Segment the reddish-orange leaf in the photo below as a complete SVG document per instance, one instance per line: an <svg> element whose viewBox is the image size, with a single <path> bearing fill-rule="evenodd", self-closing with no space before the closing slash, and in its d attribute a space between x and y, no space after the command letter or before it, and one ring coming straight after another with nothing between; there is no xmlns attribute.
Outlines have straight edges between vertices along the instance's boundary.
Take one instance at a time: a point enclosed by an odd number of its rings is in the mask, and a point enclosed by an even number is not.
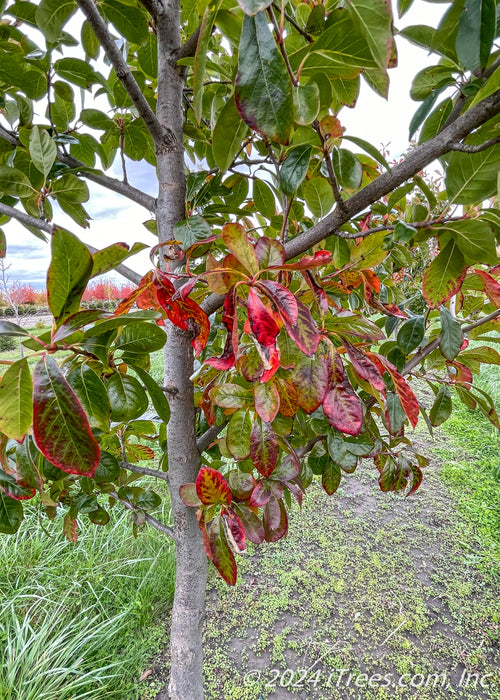
<svg viewBox="0 0 500 700"><path fill-rule="evenodd" d="M280 399L280 403L279 412L283 415L289 417L296 415L299 407L297 390L290 380L277 379L276 384Z"/></svg>
<svg viewBox="0 0 500 700"><path fill-rule="evenodd" d="M481 270L475 269L474 274L478 275L482 280L483 284L483 288L486 295L491 303L498 308L500 308L500 284L488 273Z"/></svg>
<svg viewBox="0 0 500 700"><path fill-rule="evenodd" d="M389 373L392 379L402 407L410 422L413 427L417 425L419 413L419 404L415 395L409 385L393 364L381 355L377 355L380 361Z"/></svg>
<svg viewBox="0 0 500 700"><path fill-rule="evenodd" d="M251 276L255 276L259 271L259 265L254 247L250 241L244 228L241 224L235 223L228 223L222 228L221 238L232 254Z"/></svg>
<svg viewBox="0 0 500 700"><path fill-rule="evenodd" d="M151 288L153 281L153 271L149 271L141 280L137 288L132 291L127 297L120 302L115 311L115 316L119 316L127 313L136 302L139 308L144 309L155 308L152 302L151 292ZM149 303L144 299L151 299L151 303ZM140 299L142 299L142 303L138 304Z"/></svg>
<svg viewBox="0 0 500 700"><path fill-rule="evenodd" d="M298 311L297 300L295 296L284 286L272 280L260 280L257 286L262 290L275 305L282 318L292 325L297 322Z"/></svg>
<svg viewBox="0 0 500 700"><path fill-rule="evenodd" d="M203 504L207 505L224 504L229 505L232 499L231 492L225 478L216 470L208 467L201 468L196 481L196 493Z"/></svg>
<svg viewBox="0 0 500 700"><path fill-rule="evenodd" d="M349 435L358 436L361 430L364 415L363 410L363 406L359 398L354 391L346 374L339 354L335 352L332 362L331 371L328 387L322 403L324 413L331 425L338 430Z"/></svg>
<svg viewBox="0 0 500 700"><path fill-rule="evenodd" d="M344 340L344 346L348 354L354 369L361 379L363 379L372 385L376 390L384 392L385 390L385 384L380 372L376 365L358 348L350 343L346 340Z"/></svg>
<svg viewBox="0 0 500 700"><path fill-rule="evenodd" d="M295 270L299 271L304 270L311 269L327 265L332 261L332 253L325 250L321 250L316 252L313 256L305 256L300 260L294 263L287 263L284 265L272 265L267 269L274 269Z"/></svg>
<svg viewBox="0 0 500 700"><path fill-rule="evenodd" d="M325 356L320 356L316 358L311 358L303 357L296 366L291 375L291 380L296 390L298 405L308 413L311 413L317 409L322 402L328 386L328 365Z"/></svg>
<svg viewBox="0 0 500 700"><path fill-rule="evenodd" d="M224 525L226 529L226 535L230 545L235 553L245 553L246 549L246 541L245 532L241 521L237 514L234 511L232 507L228 509L224 509L221 514Z"/></svg>
<svg viewBox="0 0 500 700"><path fill-rule="evenodd" d="M247 304L248 316L252 331L259 343L267 347L275 345L275 339L279 332L279 329L272 315L255 291L251 288L249 291Z"/></svg>

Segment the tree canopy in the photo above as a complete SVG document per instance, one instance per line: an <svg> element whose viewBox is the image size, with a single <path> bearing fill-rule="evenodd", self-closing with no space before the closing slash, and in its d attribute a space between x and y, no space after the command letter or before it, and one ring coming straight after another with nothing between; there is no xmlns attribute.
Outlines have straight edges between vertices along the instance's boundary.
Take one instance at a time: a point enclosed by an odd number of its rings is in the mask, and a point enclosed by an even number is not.
<svg viewBox="0 0 500 700"><path fill-rule="evenodd" d="M48 302L55 324L37 337L13 323L0 321L0 333L20 337L30 355L8 364L0 385L0 532L15 533L23 521L23 502L38 496L49 519L64 511L63 530L70 540L76 539L79 516L104 526L117 503L130 510L135 534L147 522L175 539L178 550L178 592L198 616L201 603L187 602L187 576L205 581L200 546L228 584L237 581L237 557L249 542L275 542L286 534L289 510L316 477L329 495L364 459L372 460L382 491L416 492L428 460L412 446L411 429L422 419L431 430L451 416L453 396L500 426L492 400L472 381L483 363L500 364L496 346L500 315L498 174L500 158L500 59L496 3L458 0L445 6L439 27L409 26L398 36L432 52L437 61L412 77L411 96L419 105L410 124L411 147L398 164L342 125L345 109L354 108L363 81L378 95L388 96L390 71L398 65L392 7L383 0L307 3L251 0L171 3L164 0L43 0L38 2L1 2L0 49L0 224L18 219L33 235L50 240L52 258L47 276ZM151 251L152 271L142 277L123 264L144 246L119 243L97 251L56 223L60 209L80 228L88 228L89 181L125 196L148 212L145 227L159 237ZM138 287L113 312L81 309L82 295L91 280L116 268ZM127 176L127 159L156 166L158 198L136 188ZM152 514L161 502L159 493L138 481L148 475L169 483L174 522L162 523ZM179 670L185 647L173 645L172 697L182 697ZM159 384L151 375L150 354L165 346L165 378ZM438 158L445 175L442 187L428 180L422 170ZM418 398L417 379L429 386L434 398L427 408ZM116 161L123 165L122 179L105 174ZM181 636L182 615L174 606L174 628ZM397 9L402 17L413 3L401 0Z"/></svg>

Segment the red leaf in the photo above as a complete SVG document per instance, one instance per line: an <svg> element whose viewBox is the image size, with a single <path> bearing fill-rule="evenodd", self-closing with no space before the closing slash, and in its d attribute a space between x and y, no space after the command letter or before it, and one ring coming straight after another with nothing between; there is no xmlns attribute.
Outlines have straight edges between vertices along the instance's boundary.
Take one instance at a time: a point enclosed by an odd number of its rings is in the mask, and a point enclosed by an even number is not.
<svg viewBox="0 0 500 700"><path fill-rule="evenodd" d="M9 497L15 500L21 501L25 500L29 500L36 495L36 489L30 486L21 480L16 479L16 483L0 485L0 490L4 493Z"/></svg>
<svg viewBox="0 0 500 700"><path fill-rule="evenodd" d="M207 505L224 504L229 505L232 499L231 492L225 479L218 471L209 467L201 468L196 481L196 493L203 504Z"/></svg>
<svg viewBox="0 0 500 700"><path fill-rule="evenodd" d="M317 282L314 277L313 273L309 271L302 271L303 276L311 290L317 303L319 309L322 315L327 315L329 307L328 299L324 290Z"/></svg>
<svg viewBox="0 0 500 700"><path fill-rule="evenodd" d="M298 317L295 325L290 324L284 319L286 330L288 334L295 342L300 350L306 355L311 356L316 353L320 339L320 335L316 324L308 308L301 302L297 300Z"/></svg>
<svg viewBox="0 0 500 700"><path fill-rule="evenodd" d="M234 504L233 507L239 517L244 529L246 537L252 542L259 545L265 538L265 534L263 526L260 520L252 510L243 504Z"/></svg>
<svg viewBox="0 0 500 700"><path fill-rule="evenodd" d="M237 568L233 552L228 545L220 517L214 517L203 527L200 525L205 532L204 543L207 555L217 569L224 580L230 585L235 585L237 576Z"/></svg>
<svg viewBox="0 0 500 700"><path fill-rule="evenodd" d="M457 370L456 374L451 376L451 380L455 383L459 383L463 384L468 388L470 387L466 386L473 383L473 376L471 371L468 367L461 363L456 361L446 363L448 367L452 366Z"/></svg>
<svg viewBox="0 0 500 700"><path fill-rule="evenodd" d="M266 382L276 373L280 366L280 353L278 348L273 346L268 348L262 347L260 354L264 364L265 370L260 379L262 383Z"/></svg>
<svg viewBox="0 0 500 700"><path fill-rule="evenodd" d="M363 406L360 400L354 391L347 377L339 354L335 353L332 363L331 373L328 387L323 402L323 410L330 424L338 430L344 433L355 436L359 435L363 421Z"/></svg>
<svg viewBox="0 0 500 700"><path fill-rule="evenodd" d="M218 357L213 357L206 360L206 363L211 366L218 370L227 370L234 366L235 362L235 357L232 345L232 340L230 334L228 334L226 340L225 346L222 355Z"/></svg>
<svg viewBox="0 0 500 700"><path fill-rule="evenodd" d="M289 324L294 325L297 321L298 312L297 299L286 287L272 280L260 280L257 286L267 295L275 305L282 318Z"/></svg>
<svg viewBox="0 0 500 700"><path fill-rule="evenodd" d="M325 357L311 358L304 357L296 366L291 375L291 380L296 389L298 405L308 413L311 413L317 409L324 399L325 393L328 387L328 365Z"/></svg>
<svg viewBox="0 0 500 700"><path fill-rule="evenodd" d="M276 383L280 399L280 405L279 412L286 417L291 417L296 415L299 407L297 390L291 381L280 379L278 379Z"/></svg>
<svg viewBox="0 0 500 700"><path fill-rule="evenodd" d="M250 457L257 470L265 477L270 476L276 467L278 454L278 444L277 437L271 425L262 421L260 418L257 418L252 429L250 439Z"/></svg>
<svg viewBox="0 0 500 700"><path fill-rule="evenodd" d="M248 316L252 331L260 344L269 347L275 345L275 339L279 332L279 329L272 315L252 288L250 287L247 304Z"/></svg>
<svg viewBox="0 0 500 700"><path fill-rule="evenodd" d="M253 276L259 272L259 265L254 247L250 241L244 228L241 224L235 223L228 223L223 227L221 235L222 240L233 255L249 274Z"/></svg>
<svg viewBox="0 0 500 700"><path fill-rule="evenodd" d="M263 520L265 535L265 540L268 542L276 542L284 536L286 535L288 528L288 520L286 510L282 501L272 497L263 509Z"/></svg>
<svg viewBox="0 0 500 700"><path fill-rule="evenodd" d="M153 280L153 272L149 271L141 280L137 288L132 291L127 297L120 302L115 311L114 315L119 316L128 312L135 302L139 308L156 308L153 302L153 298L151 296L151 291ZM150 302L145 305L139 305L139 299L147 296Z"/></svg>
<svg viewBox="0 0 500 700"><path fill-rule="evenodd" d="M45 356L36 365L33 376L33 430L36 443L39 449L52 464L67 473L92 477L100 461L100 448L91 431L87 417L76 395L67 382L56 362L51 357Z"/></svg>
<svg viewBox="0 0 500 700"><path fill-rule="evenodd" d="M305 256L300 260L295 263L287 263L284 265L272 265L267 269L276 269L295 270L299 271L304 270L311 269L327 265L332 261L332 253L325 250L321 250L316 252L313 256Z"/></svg>
<svg viewBox="0 0 500 700"><path fill-rule="evenodd" d="M379 391L385 392L385 384L380 372L376 365L358 348L352 345L348 341L344 340L344 346L348 354L354 369L361 379L366 381Z"/></svg>
<svg viewBox="0 0 500 700"><path fill-rule="evenodd" d="M380 280L376 274L370 269L362 270L361 273L371 288L378 294L380 291Z"/></svg>
<svg viewBox="0 0 500 700"><path fill-rule="evenodd" d="M380 355L376 355L387 370L391 376L403 410L409 419L414 429L417 424L419 413L419 404L415 395L409 385L404 378L398 371L395 366L384 357Z"/></svg>
<svg viewBox="0 0 500 700"><path fill-rule="evenodd" d="M272 265L276 266L280 266L284 264L286 259L285 255L285 251L281 243L276 240L263 236L258 239L255 245L255 251L259 264L262 269L265 269Z"/></svg>
<svg viewBox="0 0 500 700"><path fill-rule="evenodd" d="M483 282L483 288L485 293L489 300L495 307L500 308L500 285L491 275L486 272L476 269L475 269L473 274L480 276Z"/></svg>
<svg viewBox="0 0 500 700"><path fill-rule="evenodd" d="M271 497L271 482L264 480L259 480L256 484L250 498L250 505L253 507L262 507L268 502Z"/></svg>
<svg viewBox="0 0 500 700"><path fill-rule="evenodd" d="M278 413L280 402L279 393L274 383L267 382L269 383L258 383L254 384L254 395L255 409L257 413L265 423L271 423Z"/></svg>
<svg viewBox="0 0 500 700"><path fill-rule="evenodd" d="M216 369L225 370L234 366L238 349L238 323L236 305L236 300L237 288L233 287L225 296L222 315L222 323L226 326L228 333L223 353L220 357L207 359L207 363Z"/></svg>
<svg viewBox="0 0 500 700"><path fill-rule="evenodd" d="M246 549L245 532L241 520L232 508L222 511L222 516L223 522L226 528L226 534L233 551L240 553L244 553Z"/></svg>

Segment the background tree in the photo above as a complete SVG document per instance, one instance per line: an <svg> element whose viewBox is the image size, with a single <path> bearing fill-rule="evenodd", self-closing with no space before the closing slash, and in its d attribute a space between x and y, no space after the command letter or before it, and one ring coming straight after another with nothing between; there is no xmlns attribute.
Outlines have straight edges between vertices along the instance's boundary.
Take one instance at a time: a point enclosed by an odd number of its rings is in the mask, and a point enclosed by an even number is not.
<svg viewBox="0 0 500 700"><path fill-rule="evenodd" d="M472 384L481 363L500 363L489 333L498 329L500 294L496 249L500 212L481 203L496 194L500 143L500 68L494 3L457 0L447 8L438 29L414 25L400 34L436 54L436 64L413 77L412 96L421 103L409 128L420 142L393 168L372 144L344 133L341 108L354 106L363 79L380 95L388 94L388 70L398 63L391 9L383 0L282 4L244 0L239 3L114 0L2 2L0 73L5 125L0 128L0 180L2 224L16 218L36 236L50 235L52 258L47 278L48 302L55 319L52 330L35 338L15 324L2 322L1 332L19 337L38 360L32 375L26 359L10 364L0 385L1 464L0 531L14 533L22 523L24 501L39 493L48 518L64 510L63 528L69 540L77 537L77 515L86 514L92 523L105 526L116 503L130 510L134 533L146 523L174 538L178 565L172 621L170 696L183 699L203 697L201 633L208 557L230 585L236 580L236 557L248 540L275 542L287 533L287 511L317 475L328 494L366 457L374 460L382 490L416 491L428 460L414 450L406 429L422 416L431 428L450 416L452 390L467 406L480 408L498 428L498 418L490 398ZM142 278L122 263L143 246L117 243L99 252L88 248L73 234L52 224L54 203L82 227L88 226L88 180L125 196L153 214L146 226L159 236L151 255L157 267ZM79 309L88 280L116 268L138 287L113 313ZM397 276L426 247L432 259L422 274L423 309L411 310ZM155 165L159 184L156 199L134 187L127 178L126 158ZM134 482L147 475L168 482L173 523L160 523L152 514L161 497ZM420 171L438 157L444 167L446 195L438 198ZM158 386L148 373L150 353L165 345L165 385ZM429 412L420 405L408 379L422 376L436 396ZM105 174L117 157L124 166L121 181ZM73 15L81 19L78 39L64 28ZM137 461L154 457L154 467L138 466ZM483 340L483 346L468 347L468 339ZM398 12L404 14L412 2L400 2Z"/></svg>

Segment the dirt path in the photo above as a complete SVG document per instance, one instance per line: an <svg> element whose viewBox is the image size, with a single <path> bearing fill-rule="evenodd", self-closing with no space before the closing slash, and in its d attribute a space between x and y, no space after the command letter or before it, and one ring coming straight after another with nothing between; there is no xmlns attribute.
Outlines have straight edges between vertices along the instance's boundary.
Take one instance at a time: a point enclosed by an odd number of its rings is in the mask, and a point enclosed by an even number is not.
<svg viewBox="0 0 500 700"><path fill-rule="evenodd" d="M379 492L374 466L367 461L354 475L346 475L337 494L329 498L319 487L309 491L303 510L292 513L289 537L277 544L254 548L240 563L238 584L231 590L211 573L205 632L205 683L207 700L257 700L269 698L382 700L386 698L500 698L499 593L485 579L458 540L464 529L437 472L436 460L426 471L423 487L410 499ZM160 658L155 666L160 669L165 660Z"/></svg>

